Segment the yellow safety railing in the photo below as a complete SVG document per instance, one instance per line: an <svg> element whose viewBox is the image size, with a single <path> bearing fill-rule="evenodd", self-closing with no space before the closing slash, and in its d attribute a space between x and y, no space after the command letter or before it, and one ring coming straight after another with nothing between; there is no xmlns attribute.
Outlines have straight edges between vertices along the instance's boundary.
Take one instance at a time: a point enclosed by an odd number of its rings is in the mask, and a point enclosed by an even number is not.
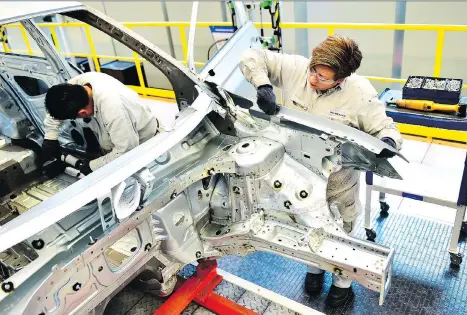
<svg viewBox="0 0 467 315"><path fill-rule="evenodd" d="M302 23L282 22L280 26L284 29L327 29L329 35L333 35L336 29L373 30L430 31L437 32L437 37L435 57L433 69L433 77L439 77L441 69L444 44L444 38L445 32L467 32L467 25L441 25L419 24L394 24L372 23ZM140 84L139 90L146 94L150 93L144 85L140 63L145 60L137 55L137 53L133 53L133 57L111 56L98 55L93 42L89 25L84 23L76 22L78 23L38 23L39 27L49 28L56 47L59 52L61 51L54 27L83 27L91 53L61 53L66 56L89 57L93 59L96 71L100 71L100 66L97 58L107 58L116 59L124 61L134 61L136 66ZM122 24L131 29L142 27L177 27L180 35L180 40L184 58L181 62L187 64L187 54L188 50L187 43L186 28L190 26L190 22L126 22ZM40 54L41 52L32 51L26 32L21 24L8 24L3 27L20 27L27 49L27 54ZM403 83L407 80L401 79L383 77L367 76L370 80L393 83ZM197 22L196 27L208 27L213 25L224 26L230 26L231 22ZM25 51L16 50L10 52L23 53ZM259 28L262 24L254 23L255 27ZM194 63L199 66L205 65L201 62ZM264 27L270 27L270 25L265 24ZM462 86L467 89L467 84ZM4 45L5 52L7 50Z"/></svg>
<svg viewBox="0 0 467 315"><path fill-rule="evenodd" d="M142 70L140 63L147 61L143 58L139 57L134 51L132 57L101 55L97 53L92 37L89 25L81 22L74 22L72 23L39 23L37 26L50 29L53 40L58 51L63 55L69 57L82 57L91 58L94 62L95 70L100 72L99 58L104 59L115 59L125 61L133 61L135 64L140 84L140 86L129 86L134 90L140 94L168 98L174 98L173 91L158 89L145 86ZM418 24L394 24L372 23L299 23L281 22L282 29L327 29L329 35L333 35L336 29L407 31L431 31L437 33L436 47L433 70L433 77L439 77L441 71L444 43L445 32L467 32L467 25L440 25ZM90 49L90 53L64 53L58 43L55 27L80 27L84 28L85 35ZM185 28L190 27L190 22L127 22L122 24L130 29L134 29L140 27L171 27L178 28L183 56L181 63L187 64L188 44ZM8 27L20 27L21 31L27 50L10 50L7 45L3 42L3 48L4 52L25 53L30 55L39 54L43 52L32 50L27 34L23 26L18 23L0 26L0 31ZM440 132L427 127L398 124L403 133L423 135L429 138L439 136ZM438 138L467 142L467 135L465 132L445 130L443 136ZM392 83L405 83L405 79L370 76L366 76L369 80ZM220 26L231 26L230 22L197 22L196 27L208 27L213 25ZM194 62L198 66L204 66L203 62ZM261 27L261 23L254 23L255 27ZM271 25L265 24L264 27L271 27ZM467 83L461 87L467 88ZM424 130L419 130L415 128L421 128Z"/></svg>
<svg viewBox="0 0 467 315"><path fill-rule="evenodd" d="M438 33L437 37L435 58L433 70L433 77L439 77L441 69L445 32L467 32L467 25L439 25L417 24L393 24L371 23L292 23L282 22L280 26L284 29L327 29L329 35L333 35L336 29L378 30L383 30L424 31L433 31ZM91 53L61 53L66 56L89 57L93 59L96 71L100 71L100 66L97 58L103 58L115 59L125 61L134 61L140 82L140 86L137 90L145 95L151 95L157 92L158 96L172 96L174 93L165 93L160 90L145 87L140 62L145 61L134 52L132 57L98 55L95 48L92 38L89 24L79 23L38 23L39 27L49 28L56 47L59 52L61 51L54 27L83 27ZM184 59L180 62L186 64L188 50L186 33L185 28L190 26L190 22L127 22L122 24L131 29L139 27L177 27L179 30L181 45ZM20 27L27 49L27 54L40 54L41 52L32 51L25 29L19 24L9 24L4 27ZM407 80L394 78L367 76L368 79L376 81L395 83L403 83ZM230 22L197 22L196 27L208 27L213 25L224 26L231 26ZM16 50L10 52L23 53L25 51ZM201 62L194 63L199 66L205 65ZM255 23L255 27L261 27L260 23ZM462 86L467 89L467 84ZM3 50L7 51L5 45Z"/></svg>

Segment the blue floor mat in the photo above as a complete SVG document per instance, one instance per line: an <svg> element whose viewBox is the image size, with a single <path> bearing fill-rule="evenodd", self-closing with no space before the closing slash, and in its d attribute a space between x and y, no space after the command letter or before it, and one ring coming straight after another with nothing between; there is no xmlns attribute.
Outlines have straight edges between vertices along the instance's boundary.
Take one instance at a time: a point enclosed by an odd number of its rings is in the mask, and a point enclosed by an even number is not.
<svg viewBox="0 0 467 315"><path fill-rule="evenodd" d="M319 296L311 297L304 291L305 265L270 253L259 252L243 257L228 256L219 260L219 268L315 309L327 314L467 314L467 272L465 260L458 269L450 267L450 258L447 250L452 230L450 225L390 212L387 218L376 217L373 225L377 234L376 243L395 248L392 285L383 307L378 305L379 294L364 287L357 283L352 284L355 295L354 300L339 308L331 309L325 305L325 299L331 283L331 275L326 273L323 291ZM356 237L362 239L366 239L362 222L358 222L360 227ZM465 253L465 239L460 238L461 253Z"/></svg>

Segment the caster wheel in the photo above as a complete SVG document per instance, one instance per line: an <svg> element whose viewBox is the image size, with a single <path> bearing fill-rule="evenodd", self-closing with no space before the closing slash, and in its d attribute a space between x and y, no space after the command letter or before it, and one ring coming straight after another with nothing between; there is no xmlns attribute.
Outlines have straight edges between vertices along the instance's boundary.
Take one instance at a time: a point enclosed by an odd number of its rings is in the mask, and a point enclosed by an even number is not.
<svg viewBox="0 0 467 315"><path fill-rule="evenodd" d="M465 234L467 234L467 222L463 222L461 228L461 232Z"/></svg>
<svg viewBox="0 0 467 315"><path fill-rule="evenodd" d="M367 229L366 228L366 233L367 239L368 241L375 242L376 234L376 233L372 228L371 230Z"/></svg>
<svg viewBox="0 0 467 315"><path fill-rule="evenodd" d="M388 212L390 207L389 206L386 202L381 202L380 200L380 207L381 213L380 211L380 216L385 218L388 217L389 213Z"/></svg>
<svg viewBox="0 0 467 315"><path fill-rule="evenodd" d="M452 254L451 252L450 256L451 264L455 266L460 266L460 265L462 262L462 255L460 253L456 254Z"/></svg>

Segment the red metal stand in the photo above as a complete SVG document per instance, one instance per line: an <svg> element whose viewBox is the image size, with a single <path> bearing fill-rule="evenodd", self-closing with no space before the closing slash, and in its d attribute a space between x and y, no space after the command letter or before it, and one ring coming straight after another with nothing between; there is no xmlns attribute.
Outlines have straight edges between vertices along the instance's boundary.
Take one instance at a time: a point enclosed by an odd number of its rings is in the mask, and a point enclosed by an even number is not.
<svg viewBox="0 0 467 315"><path fill-rule="evenodd" d="M204 307L217 314L224 315L258 315L258 313L252 311L232 301L213 292L214 288L222 281L223 277L217 274L217 260L205 260L198 264L195 275L188 279L167 299L162 306L153 313L153 315L180 315L192 300Z"/></svg>

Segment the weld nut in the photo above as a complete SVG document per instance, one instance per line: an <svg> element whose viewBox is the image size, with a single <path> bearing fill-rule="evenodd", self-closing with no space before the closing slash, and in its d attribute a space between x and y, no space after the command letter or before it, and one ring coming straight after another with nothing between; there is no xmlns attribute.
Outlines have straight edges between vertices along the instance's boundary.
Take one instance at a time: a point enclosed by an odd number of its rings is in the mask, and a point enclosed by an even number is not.
<svg viewBox="0 0 467 315"><path fill-rule="evenodd" d="M41 239L37 239L39 240L33 240L32 243L31 243L34 249L39 250L43 248L45 244L43 240Z"/></svg>
<svg viewBox="0 0 467 315"><path fill-rule="evenodd" d="M308 192L304 190L301 190L299 194L300 198L304 199L308 197Z"/></svg>
<svg viewBox="0 0 467 315"><path fill-rule="evenodd" d="M284 207L288 209L290 209L290 206L293 204L291 202L287 200L287 201L284 202Z"/></svg>
<svg viewBox="0 0 467 315"><path fill-rule="evenodd" d="M4 292L7 293L14 291L14 286L12 282L6 282L2 283L1 287Z"/></svg>
<svg viewBox="0 0 467 315"><path fill-rule="evenodd" d="M282 187L282 183L278 180L274 181L273 185L274 189L280 189Z"/></svg>
<svg viewBox="0 0 467 315"><path fill-rule="evenodd" d="M74 284L72 288L73 288L73 291L79 291L81 288L81 284L77 282L77 283Z"/></svg>

